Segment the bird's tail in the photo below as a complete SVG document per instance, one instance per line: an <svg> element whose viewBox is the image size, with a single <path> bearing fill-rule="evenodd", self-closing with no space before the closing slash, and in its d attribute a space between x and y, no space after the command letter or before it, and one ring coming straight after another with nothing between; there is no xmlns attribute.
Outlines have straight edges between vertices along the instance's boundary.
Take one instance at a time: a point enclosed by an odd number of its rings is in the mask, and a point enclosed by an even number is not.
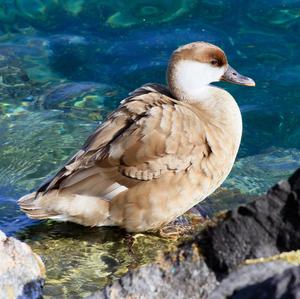
<svg viewBox="0 0 300 299"><path fill-rule="evenodd" d="M28 215L28 217L32 218L33 219L46 219L50 217L48 216L52 216L48 212L42 209L37 203L36 196L36 192L34 192L21 197L18 201L18 203L22 211Z"/></svg>
<svg viewBox="0 0 300 299"><path fill-rule="evenodd" d="M22 211L26 213L31 219L51 219L59 221L70 221L87 226L96 226L111 225L109 218L109 202L98 197L88 196L63 192L58 192L55 190L45 194L39 194L36 197L36 192L28 194L19 199L18 203Z"/></svg>

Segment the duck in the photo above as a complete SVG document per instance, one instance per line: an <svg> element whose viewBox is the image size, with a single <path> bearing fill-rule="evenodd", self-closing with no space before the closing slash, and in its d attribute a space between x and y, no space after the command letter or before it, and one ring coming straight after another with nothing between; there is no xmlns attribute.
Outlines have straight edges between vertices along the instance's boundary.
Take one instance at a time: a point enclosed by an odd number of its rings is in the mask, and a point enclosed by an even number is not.
<svg viewBox="0 0 300 299"><path fill-rule="evenodd" d="M130 232L141 232L158 229L169 223L212 194L223 182L231 171L239 149L242 133L242 117L237 103L230 93L219 87L212 85L213 82L224 81L246 86L255 86L254 80L240 74L230 66L223 50L217 46L203 41L198 41L181 46L172 53L167 68L167 85L148 83L130 93L120 104L96 129L87 139L82 147L51 179L45 182L35 191L20 198L18 203L22 211L33 219L49 219L74 222L86 226L118 226Z"/></svg>

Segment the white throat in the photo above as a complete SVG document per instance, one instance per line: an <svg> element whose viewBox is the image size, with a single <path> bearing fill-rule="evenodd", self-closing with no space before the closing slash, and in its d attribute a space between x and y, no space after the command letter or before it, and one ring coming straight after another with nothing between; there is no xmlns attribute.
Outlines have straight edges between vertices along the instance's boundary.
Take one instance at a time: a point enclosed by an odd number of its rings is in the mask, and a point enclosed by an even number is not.
<svg viewBox="0 0 300 299"><path fill-rule="evenodd" d="M205 90L210 83L219 81L224 73L225 71L225 67L216 67L212 66L207 63L203 63L191 60L182 60L177 62L175 66L173 79L176 87L181 95L185 100L192 101L200 101L205 98Z"/></svg>

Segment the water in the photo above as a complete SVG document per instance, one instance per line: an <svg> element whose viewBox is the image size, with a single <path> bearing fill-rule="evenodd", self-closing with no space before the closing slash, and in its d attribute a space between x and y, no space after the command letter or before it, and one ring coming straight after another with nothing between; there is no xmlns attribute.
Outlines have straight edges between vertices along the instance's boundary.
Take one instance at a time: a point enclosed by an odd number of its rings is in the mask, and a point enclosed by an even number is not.
<svg viewBox="0 0 300 299"><path fill-rule="evenodd" d="M136 235L129 245L124 233L116 229L87 229L69 224L44 223L31 221L19 211L16 202L19 197L35 188L73 154L97 125L119 102L131 90L147 82L164 83L166 65L171 52L178 46L192 41L203 40L217 44L224 49L232 66L242 73L255 79L257 88L248 88L222 83L218 84L232 93L237 100L243 114L244 132L237 162L222 191L203 204L203 208L211 215L222 209L232 207L266 191L268 187L280 179L287 177L300 163L300 68L299 57L300 1L235 1L185 0L167 1L145 0L141 1L57 0L0 0L0 203L0 228L10 235L16 235L30 244L43 258L48 269L45 291L46 297L65 298L85 297L136 265L144 263L154 258L156 250L170 245L171 241L147 235Z"/></svg>

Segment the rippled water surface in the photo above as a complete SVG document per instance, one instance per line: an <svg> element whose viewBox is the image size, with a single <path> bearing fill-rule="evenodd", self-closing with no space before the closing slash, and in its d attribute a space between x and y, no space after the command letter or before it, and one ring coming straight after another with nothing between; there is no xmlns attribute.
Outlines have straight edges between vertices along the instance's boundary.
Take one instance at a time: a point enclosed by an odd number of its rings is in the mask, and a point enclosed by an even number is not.
<svg viewBox="0 0 300 299"><path fill-rule="evenodd" d="M87 229L70 224L44 223L31 221L18 210L16 200L22 195L34 189L46 178L57 170L80 146L101 120L133 89L144 83L151 82L164 83L166 65L171 52L178 46L192 41L203 40L217 44L226 51L230 64L240 72L255 79L257 88L249 88L218 84L231 92L240 106L243 115L244 133L237 163L222 190L203 204L203 208L210 216L220 210L233 207L255 195L265 192L268 187L280 179L287 177L300 163L300 49L300 1L282 0L267 1L153 0L132 1L72 0L0 0L0 228L9 234L16 235L30 244L43 258L48 269L45 293L48 298L79 298L88 296L128 269L151 260L158 249L168 247L172 242L153 235L137 235L131 240L119 229Z"/></svg>

